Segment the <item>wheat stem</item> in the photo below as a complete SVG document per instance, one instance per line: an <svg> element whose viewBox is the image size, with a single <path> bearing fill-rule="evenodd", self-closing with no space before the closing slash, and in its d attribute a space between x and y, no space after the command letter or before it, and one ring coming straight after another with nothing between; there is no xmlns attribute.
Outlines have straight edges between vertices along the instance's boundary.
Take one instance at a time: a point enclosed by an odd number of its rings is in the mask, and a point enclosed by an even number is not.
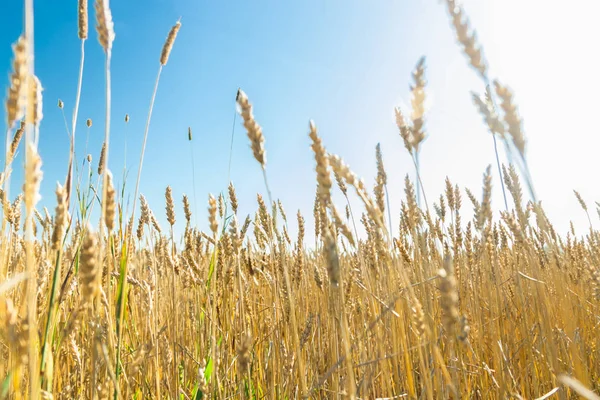
<svg viewBox="0 0 600 400"><path fill-rule="evenodd" d="M70 148L69 164L66 188L67 186L67 204L70 198L73 173L73 165L75 158L75 137L76 127L78 116L82 85L83 77L84 64L85 54L85 39L81 39L81 55L78 79L78 83L75 103L72 120Z"/></svg>
<svg viewBox="0 0 600 400"><path fill-rule="evenodd" d="M418 204L420 204L419 202L420 198L419 193L422 193L426 208L426 209L429 213L429 208L423 184L421 178L419 161L417 152L415 152L413 157L412 157L416 172L417 180L417 200Z"/></svg>
<svg viewBox="0 0 600 400"><path fill-rule="evenodd" d="M505 188L504 183L499 156L497 146L496 134L492 133L493 140L494 146L495 157L496 159L498 171L500 178L501 185L503 197L504 202L506 211L508 211L508 205Z"/></svg>
<svg viewBox="0 0 600 400"><path fill-rule="evenodd" d="M190 147L191 158L192 170L192 183L193 187L194 203L194 224L197 225L197 217L198 213L197 204L198 204L197 200L196 189L195 168L195 163L193 143L191 139L191 134L190 136L190 141L189 139Z"/></svg>
<svg viewBox="0 0 600 400"><path fill-rule="evenodd" d="M142 148L140 156L140 161L138 166L138 170L134 194L133 201L132 214L132 218L136 219L135 218L136 206L137 199L139 195L139 187L146 146L149 128L155 100L158 88L160 77L163 67L162 63L159 67L155 82L148 113L144 134L144 138L142 144Z"/></svg>

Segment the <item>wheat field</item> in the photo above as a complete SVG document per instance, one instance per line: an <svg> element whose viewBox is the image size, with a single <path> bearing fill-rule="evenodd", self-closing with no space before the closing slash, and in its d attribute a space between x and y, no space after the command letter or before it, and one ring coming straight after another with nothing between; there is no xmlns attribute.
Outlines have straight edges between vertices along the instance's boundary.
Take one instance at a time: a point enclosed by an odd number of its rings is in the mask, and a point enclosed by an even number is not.
<svg viewBox="0 0 600 400"><path fill-rule="evenodd" d="M453 0L442 1L466 60L488 89L472 100L494 140L505 144L513 164L501 165L497 157L483 174L481 196L446 178L445 192L427 200L418 157L426 135L426 59L419 59L408 81L411 96L409 110L396 109L397 131L416 170L402 182L388 182L381 147L376 148L376 186L369 188L339 156L328 152L313 121L306 128L314 160L315 197L312 205L314 226L307 226L301 211L289 216L276 196L278 188L269 186L264 134L252 111L255 106L242 89L237 96L238 113L265 186L257 188L256 211L251 215L239 214L235 185L224 181L224 194L208 195L208 230L195 227L189 198L174 199L170 186L165 188L164 208L151 209L140 189L145 148L153 106L149 109L136 181L116 188L109 170L111 99L110 63L114 32L109 0L94 0L94 33L106 56L106 96L103 146L97 163L90 155L78 160L74 148L85 44L90 34L87 0L79 0L79 36L82 51L67 178L56 189L55 210L37 207L43 167L37 146L43 107L41 83L34 74L32 47L33 1L27 0L23 35L13 44L14 56L6 100L6 157L0 181L3 219L0 240L0 399L290 399L294 398L409 399L600 399L600 233L592 228L594 210L574 193L590 222L589 231L558 235L536 196L527 161L525 134L511 88L491 76L482 48L461 6ZM168 60L182 25L178 20L168 34L160 54L152 104L163 72L168 73ZM13 160L18 151L26 155L24 180L19 193L10 193ZM405 187L400 209L391 209L386 196L390 185ZM504 192L506 207L492 209L492 189ZM182 237L174 234L175 221L186 221ZM166 215L167 225L161 227L155 215ZM136 200L131 208L124 203L129 194ZM350 198L359 198L361 207L351 207ZM400 224L393 227L391 215L400 215ZM314 244L304 236L314 230ZM491 182L496 172L503 180Z"/></svg>

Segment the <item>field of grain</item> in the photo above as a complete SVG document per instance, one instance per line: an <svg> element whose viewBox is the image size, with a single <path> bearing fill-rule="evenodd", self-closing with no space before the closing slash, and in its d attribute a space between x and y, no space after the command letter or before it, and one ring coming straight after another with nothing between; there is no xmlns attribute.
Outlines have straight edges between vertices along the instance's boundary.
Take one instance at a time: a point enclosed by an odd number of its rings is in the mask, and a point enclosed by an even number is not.
<svg viewBox="0 0 600 400"><path fill-rule="evenodd" d="M508 85L489 76L485 56L463 9L453 0L443 2L465 58L488 89L472 98L497 146L504 144L513 163L505 166L493 159L482 177L482 196L446 179L446 191L434 199L425 196L418 157L426 135L426 59L417 60L412 77L405 77L412 93L409 110L396 109L397 128L415 168L403 183L388 181L381 148L376 148L377 184L370 189L338 155L329 154L314 122L306 123L314 159L315 194L311 227L300 212L289 215L276 197L278 188L269 186L263 131L253 115L254 106L242 89L237 96L238 114L265 185L257 190L255 214L239 215L235 186L229 182L227 195L208 195L208 231L195 228L189 198L174 199L170 186L165 188L165 208L152 209L139 191L152 106L149 112L137 177L119 189L106 165L110 151L110 63L114 32L109 0L95 0L95 22L88 21L88 0L79 0L79 33L82 45L81 82L84 47L89 36L96 36L106 56L106 114L103 149L97 162L89 156L77 160L72 145L67 177L56 189L56 209L37 208L43 166L37 148L42 109L41 84L34 74L31 49L33 12L27 12L22 36L14 45L14 60L6 97L6 159L0 181L3 218L0 239L0 399L286 399L299 398L402 399L600 399L600 233L592 228L592 209L574 192L591 225L588 231L558 235L537 199L526 158L526 142L518 109ZM168 74L168 61L182 23L174 24L160 53L152 105L163 69ZM9 192L14 155L19 151L26 155L22 193ZM401 209L391 209L386 196L390 185L405 187ZM493 187L504 192L504 203L492 210L492 170L504 178ZM186 220L185 232L178 238L173 229L176 220ZM80 95L78 91L71 133L74 141ZM168 226L160 226L155 215L165 213ZM125 204L126 193L136 199L132 209ZM307 230L314 230L315 243L304 238ZM400 226L391 226L392 214L400 216ZM363 207L350 207L353 195ZM25 0L25 11L32 11L32 0ZM288 234L293 224L297 237ZM333 197L347 200L336 205ZM81 172L72 166L87 165Z"/></svg>

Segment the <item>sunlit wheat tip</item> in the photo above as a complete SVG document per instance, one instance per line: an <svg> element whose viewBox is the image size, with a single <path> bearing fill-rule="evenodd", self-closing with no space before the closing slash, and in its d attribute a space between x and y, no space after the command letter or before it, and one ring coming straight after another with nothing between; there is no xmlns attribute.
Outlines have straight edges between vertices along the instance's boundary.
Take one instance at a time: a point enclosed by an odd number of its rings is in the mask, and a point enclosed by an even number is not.
<svg viewBox="0 0 600 400"><path fill-rule="evenodd" d="M319 196L324 205L328 205L331 201L331 186L332 184L327 153L322 143L321 139L318 135L316 126L312 120L309 123L309 129L310 131L309 136L312 141L311 147L314 153L316 164L317 179Z"/></svg>
<svg viewBox="0 0 600 400"><path fill-rule="evenodd" d="M331 206L331 214L336 227L352 246L355 246L354 238L349 227L345 224L340 215L339 212L335 206Z"/></svg>
<svg viewBox="0 0 600 400"><path fill-rule="evenodd" d="M477 228L482 229L487 221L491 221L492 219L491 197L492 193L491 165L488 165L485 172L483 182L483 196L481 204L477 218Z"/></svg>
<svg viewBox="0 0 600 400"><path fill-rule="evenodd" d="M338 173L334 171L334 176L337 184L341 192L346 196L347 194L347 187L343 180L339 175Z"/></svg>
<svg viewBox="0 0 600 400"><path fill-rule="evenodd" d="M581 196L580 193L575 190L573 191L579 203L583 210L587 211L588 210L587 205Z"/></svg>
<svg viewBox="0 0 600 400"><path fill-rule="evenodd" d="M316 238L319 238L320 234L320 207L321 203L319 199L318 193L316 193L313 206L313 214L315 233Z"/></svg>
<svg viewBox="0 0 600 400"><path fill-rule="evenodd" d="M108 170L106 171L107 177L106 202L105 222L108 232L110 232L114 229L114 225L116 216L116 192L113 183L112 173Z"/></svg>
<svg viewBox="0 0 600 400"><path fill-rule="evenodd" d="M297 213L298 231L298 248L301 249L304 247L303 242L304 242L305 230L305 220L300 211L299 209Z"/></svg>
<svg viewBox="0 0 600 400"><path fill-rule="evenodd" d="M243 225L242 224L242 228L240 230L240 241L244 241L243 240L248 229L252 221L249 215L247 215Z"/></svg>
<svg viewBox="0 0 600 400"><path fill-rule="evenodd" d="M497 81L494 82L497 95L501 100L501 107L504 112L504 121L506 124L508 132L511 136L514 144L520 153L523 158L524 156L526 143L522 129L522 121L519 115L516 105L513 100L513 95L509 88L501 84Z"/></svg>
<svg viewBox="0 0 600 400"><path fill-rule="evenodd" d="M161 51L160 62L161 65L165 66L167 63L175 41L179 30L181 26L181 22L177 21L175 25L171 29Z"/></svg>
<svg viewBox="0 0 600 400"><path fill-rule="evenodd" d="M100 175L104 172L105 162L106 146L106 142L104 142L101 150L99 162L97 171L98 175Z"/></svg>
<svg viewBox="0 0 600 400"><path fill-rule="evenodd" d="M54 220L54 227L52 235L52 240L51 242L53 250L58 250L62 247L62 243L64 232L67 222L67 218L68 206L66 203L66 192L64 188L59 184L57 184L56 193L57 207L56 205Z"/></svg>
<svg viewBox="0 0 600 400"><path fill-rule="evenodd" d="M26 82L28 75L28 43L24 36L21 36L13 46L14 59L13 60L13 71L10 75L10 84L6 101L6 108L7 126L10 127L19 119L23 116L27 93L25 92L26 86Z"/></svg>
<svg viewBox="0 0 600 400"><path fill-rule="evenodd" d="M460 210L462 206L462 196L458 184L456 184L454 188L455 209L456 211L460 211Z"/></svg>
<svg viewBox="0 0 600 400"><path fill-rule="evenodd" d="M149 218L150 222L156 231L160 234L162 233L162 230L153 212L151 211L149 211Z"/></svg>
<svg viewBox="0 0 600 400"><path fill-rule="evenodd" d="M171 226L175 225L175 216L174 203L171 186L167 186L166 191L165 189L166 208L167 220Z"/></svg>
<svg viewBox="0 0 600 400"><path fill-rule="evenodd" d="M478 71L481 76L486 79L487 68L481 47L477 42L476 34L475 32L469 33L469 25L468 21L464 16L464 12L462 7L456 5L455 0L446 0L448 10L452 19L452 23L459 42L462 46L465 53L469 59L471 66Z"/></svg>
<svg viewBox="0 0 600 400"><path fill-rule="evenodd" d="M190 224L191 220L191 209L188 197L184 193L183 197L183 201L184 213L187 224Z"/></svg>
<svg viewBox="0 0 600 400"><path fill-rule="evenodd" d="M32 120L28 122L35 124L38 128L43 118L43 98L42 94L43 88L39 79L37 76L33 75L32 77L32 83L29 89L30 91L29 96L31 108L33 112L31 114Z"/></svg>
<svg viewBox="0 0 600 400"><path fill-rule="evenodd" d="M15 133L11 142L9 156L8 155L9 160L12 160L17 150L23 135L25 131L25 127L26 125L24 121L21 121L20 126Z"/></svg>
<svg viewBox="0 0 600 400"><path fill-rule="evenodd" d="M112 44L115 37L113 20L109 4L109 0L95 0L96 24L96 28L98 35L98 40L106 54L112 48Z"/></svg>
<svg viewBox="0 0 600 400"><path fill-rule="evenodd" d="M408 152L412 154L413 150L413 142L412 133L410 128L407 124L403 114L399 106L394 108L396 120L396 124L399 130L400 135L403 140L404 145Z"/></svg>
<svg viewBox="0 0 600 400"><path fill-rule="evenodd" d="M277 202L277 207L280 213L284 223L287 224L287 215L284 208L282 203L280 199L278 199Z"/></svg>
<svg viewBox="0 0 600 400"><path fill-rule="evenodd" d="M33 209L40 199L41 198L39 192L40 184L43 175L41 169L42 162L38 152L33 143L29 142L27 144L27 157L28 161L26 164L26 178L24 186L25 199L27 208Z"/></svg>
<svg viewBox="0 0 600 400"><path fill-rule="evenodd" d="M445 192L448 205L451 211L455 211L455 194L454 189L450 180L447 176L445 182Z"/></svg>
<svg viewBox="0 0 600 400"><path fill-rule="evenodd" d="M235 188L232 182L230 182L228 188L228 192L231 205L234 214L237 214L238 207L238 203Z"/></svg>
<svg viewBox="0 0 600 400"><path fill-rule="evenodd" d="M139 197L140 201L140 210L141 214L140 215L140 219L144 220L145 224L149 222L150 214L150 209L146 199L144 195L142 194L141 193Z"/></svg>
<svg viewBox="0 0 600 400"><path fill-rule="evenodd" d="M497 134L502 137L504 136L505 130L504 126L498 117L493 108L478 95L476 93L472 93L473 104L474 103L489 129L492 134Z"/></svg>
<svg viewBox="0 0 600 400"><path fill-rule="evenodd" d="M81 251L79 273L79 278L82 291L82 304L86 306L92 303L93 299L100 293L100 281L102 274L101 266L98 263L97 250L98 252L98 241L95 233L93 233L91 226L87 226L86 231Z"/></svg>
<svg viewBox="0 0 600 400"><path fill-rule="evenodd" d="M412 136L412 145L417 152L420 144L425 138L424 126L425 106L425 88L426 82L424 78L425 68L425 57L422 57L418 62L412 74L414 85L411 85L411 104L412 110L411 117L413 126L411 130Z"/></svg>
<svg viewBox="0 0 600 400"><path fill-rule="evenodd" d="M217 202L213 195L211 193L209 196L209 205L208 209L209 213L209 220L210 228L214 236L216 237L218 228L217 215Z"/></svg>
<svg viewBox="0 0 600 400"><path fill-rule="evenodd" d="M138 226L136 231L136 235L139 241L142 239L144 226L150 223L150 212L149 207L145 198L143 195L140 195L140 216Z"/></svg>
<svg viewBox="0 0 600 400"><path fill-rule="evenodd" d="M88 0L78 0L78 35L80 39L87 39L88 35Z"/></svg>
<svg viewBox="0 0 600 400"><path fill-rule="evenodd" d="M217 200L218 202L218 213L220 218L223 218L225 213L225 203L224 196L220 193Z"/></svg>
<svg viewBox="0 0 600 400"><path fill-rule="evenodd" d="M249 101L246 94L241 90L239 90L239 95L237 98L237 102L240 108L240 113L243 119L243 123L251 143L251 147L255 158L260 164L263 169L266 168L266 156L264 146L265 140L262 131L262 129L255 120L252 111L252 106Z"/></svg>
<svg viewBox="0 0 600 400"><path fill-rule="evenodd" d="M378 227L385 229L383 222L381 210L376 205L368 194L363 181L356 176L343 161L338 155L328 155L329 162L334 172L338 174L346 183L354 187L358 196L360 197L364 204L369 215Z"/></svg>
<svg viewBox="0 0 600 400"><path fill-rule="evenodd" d="M7 222L11 224L15 230L19 230L20 226L21 212L21 206L24 196L23 194L20 194L15 200L12 205L8 201L7 207L8 213L7 211L6 216Z"/></svg>

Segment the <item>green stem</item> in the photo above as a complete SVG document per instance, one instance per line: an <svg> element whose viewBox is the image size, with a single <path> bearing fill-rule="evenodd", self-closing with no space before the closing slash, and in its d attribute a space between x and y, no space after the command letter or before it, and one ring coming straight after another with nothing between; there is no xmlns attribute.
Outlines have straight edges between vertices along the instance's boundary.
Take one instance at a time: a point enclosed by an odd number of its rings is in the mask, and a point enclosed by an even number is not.
<svg viewBox="0 0 600 400"><path fill-rule="evenodd" d="M46 325L44 335L44 339L42 347L41 356L40 370L43 377L45 368L47 352L48 351L47 347L48 345L51 327L53 328L54 323L53 322L55 306L55 301L57 293L58 285L58 281L60 280L61 258L61 252L60 249L57 253L55 261L55 267L50 295L49 299L47 317ZM49 382L43 382L43 384L47 384Z"/></svg>
<svg viewBox="0 0 600 400"><path fill-rule="evenodd" d="M123 245L120 260L120 273L118 287L117 312L116 320L117 338L116 363L115 368L115 374L118 384L118 379L121 372L121 357L122 337L123 325L125 306L127 302L127 293L128 289L127 280L128 267L127 260L127 247ZM114 259L114 254L115 250L114 245L114 236L110 234L110 248L113 261ZM116 400L118 399L118 385L115 385L114 398ZM109 275L106 279L112 279Z"/></svg>

